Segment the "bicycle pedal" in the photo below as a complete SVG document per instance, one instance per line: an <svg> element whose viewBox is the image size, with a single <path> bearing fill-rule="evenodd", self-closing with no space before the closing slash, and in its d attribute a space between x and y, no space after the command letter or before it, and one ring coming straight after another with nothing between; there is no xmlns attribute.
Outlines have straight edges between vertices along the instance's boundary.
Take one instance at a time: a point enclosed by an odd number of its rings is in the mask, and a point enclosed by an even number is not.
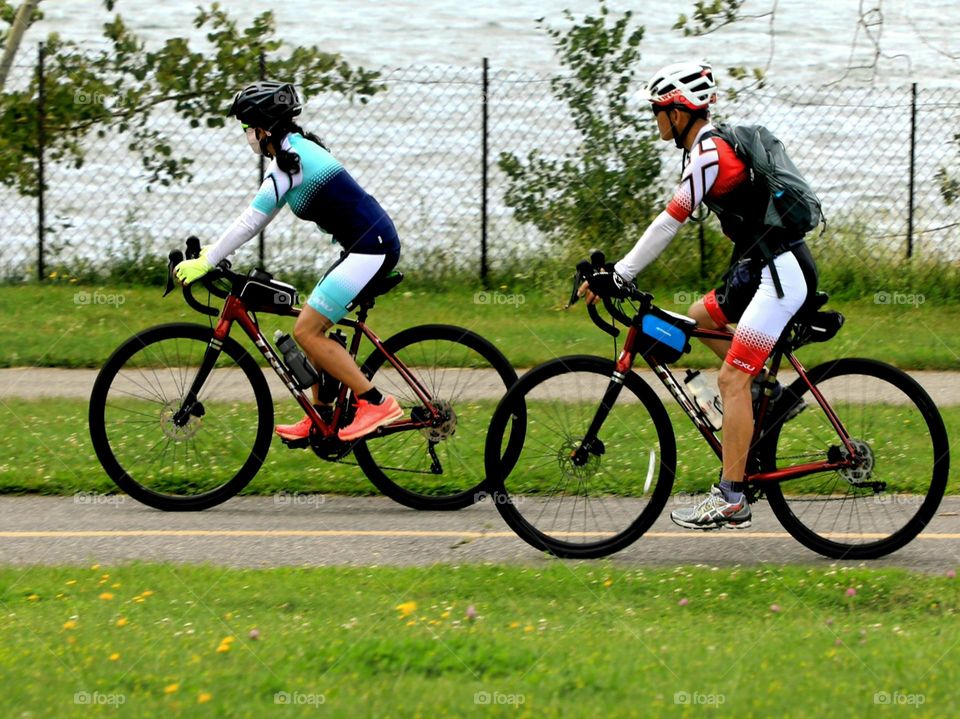
<svg viewBox="0 0 960 719"><path fill-rule="evenodd" d="M292 439L288 439L281 437L282 443L291 449L301 449L306 448L310 446L309 438Z"/></svg>

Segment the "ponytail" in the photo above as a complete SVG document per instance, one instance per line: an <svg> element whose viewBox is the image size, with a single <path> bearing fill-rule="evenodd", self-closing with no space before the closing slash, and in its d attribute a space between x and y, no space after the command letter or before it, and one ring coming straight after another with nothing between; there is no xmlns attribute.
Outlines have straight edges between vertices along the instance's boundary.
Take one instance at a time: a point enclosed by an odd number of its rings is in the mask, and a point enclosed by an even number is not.
<svg viewBox="0 0 960 719"><path fill-rule="evenodd" d="M300 170L300 158L296 153L285 150L279 147L282 143L283 137L291 133L296 133L301 135L306 139L318 145L326 150L328 149L319 136L313 133L307 132L296 123L289 121L274 136L277 149L276 161L280 170L290 175L297 174Z"/></svg>
<svg viewBox="0 0 960 719"><path fill-rule="evenodd" d="M297 124L292 121L288 123L288 131L297 133L301 135L306 139L318 145L324 149L329 150L320 137L313 133L306 131Z"/></svg>

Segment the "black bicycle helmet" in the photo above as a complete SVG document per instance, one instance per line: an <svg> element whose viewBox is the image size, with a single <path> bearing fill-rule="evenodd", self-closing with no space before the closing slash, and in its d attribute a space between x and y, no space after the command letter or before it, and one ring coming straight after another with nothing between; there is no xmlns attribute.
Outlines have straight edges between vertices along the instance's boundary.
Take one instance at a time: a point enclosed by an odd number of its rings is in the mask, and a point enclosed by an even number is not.
<svg viewBox="0 0 960 719"><path fill-rule="evenodd" d="M293 118L301 113L302 104L293 84L266 80L253 83L237 93L227 116L234 116L244 124L266 130L272 130L279 122Z"/></svg>

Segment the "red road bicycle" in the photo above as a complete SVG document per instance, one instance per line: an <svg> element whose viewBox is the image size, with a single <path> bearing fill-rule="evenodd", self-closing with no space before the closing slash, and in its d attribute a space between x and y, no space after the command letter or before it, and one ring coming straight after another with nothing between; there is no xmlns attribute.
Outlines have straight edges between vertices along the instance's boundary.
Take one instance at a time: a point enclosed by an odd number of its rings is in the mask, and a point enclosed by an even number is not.
<svg viewBox="0 0 960 719"><path fill-rule="evenodd" d="M496 403L516 379L515 371L496 346L468 329L449 325L423 325L406 329L384 341L365 323L376 298L397 286L404 277L396 271L370 284L352 305L358 316L337 323L353 331L347 350L356 359L363 337L374 346L360 368L384 392L396 396L407 416L358 441L343 442L336 432L352 420L353 407L347 386L339 387L333 407L321 414L263 334L256 313L298 316L296 289L257 269L246 276L232 272L224 261L198 284L182 288L185 300L194 309L217 320L215 324L172 323L145 329L124 342L107 361L95 381L89 408L89 426L94 449L105 471L122 490L145 504L163 510L202 510L223 502L241 491L261 469L271 444L274 427L274 403L266 378L252 355L229 334L238 325L314 424L309 439L287 444L294 448L310 447L323 461L344 462L351 455L374 486L397 502L416 509L455 510L483 499L482 444ZM199 240L188 239L187 258L198 255ZM184 255L177 249L170 254L170 273ZM193 296L198 285L208 291L206 304ZM212 306L212 296L223 300L222 310ZM523 426L517 425L516 437L519 442Z"/></svg>
<svg viewBox="0 0 960 719"><path fill-rule="evenodd" d="M689 337L732 340L730 331L698 329L692 319L655 308L651 295L629 286L602 298L610 317L630 328L617 361L585 355L555 358L528 371L505 396L493 416L485 447L485 466L495 504L508 525L532 546L560 557L583 558L605 556L627 547L652 526L670 498L677 467L677 448L672 419L652 387L631 370L639 355L649 366L719 459L722 455L721 439L697 404L667 366L689 350ZM944 494L949 468L949 445L941 414L925 390L902 370L871 359L836 359L807 370L793 353L805 344L830 339L843 324L839 313L819 312L828 297L820 292L815 301L802 308L771 353L767 382L755 410L755 425L745 478L751 503L765 497L778 520L793 537L812 550L832 558L864 559L880 557L904 546L928 525ZM502 449L512 443L516 419L525 416L525 439L518 456L502 462ZM771 403L776 377L785 358L798 377ZM574 287L605 265L601 253L595 253L593 265L581 262ZM588 305L593 323L616 338L620 332ZM679 333L681 342L670 347L661 340Z"/></svg>

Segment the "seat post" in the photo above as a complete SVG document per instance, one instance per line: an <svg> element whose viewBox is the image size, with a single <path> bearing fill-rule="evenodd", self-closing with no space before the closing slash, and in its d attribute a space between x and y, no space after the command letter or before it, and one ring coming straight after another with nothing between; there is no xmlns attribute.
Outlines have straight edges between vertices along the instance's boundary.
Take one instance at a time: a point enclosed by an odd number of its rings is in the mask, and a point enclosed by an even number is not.
<svg viewBox="0 0 960 719"><path fill-rule="evenodd" d="M369 310L373 306L373 302L368 303L364 302L360 306L357 313L357 323L365 323Z"/></svg>

